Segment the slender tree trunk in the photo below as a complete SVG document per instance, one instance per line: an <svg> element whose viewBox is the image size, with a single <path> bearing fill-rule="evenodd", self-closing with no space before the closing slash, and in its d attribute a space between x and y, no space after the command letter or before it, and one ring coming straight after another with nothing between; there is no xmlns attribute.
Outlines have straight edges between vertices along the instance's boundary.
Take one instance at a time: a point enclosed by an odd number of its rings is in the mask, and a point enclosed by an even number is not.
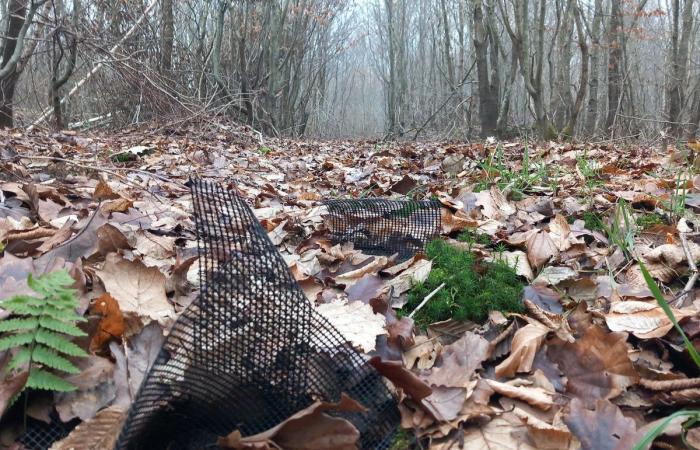
<svg viewBox="0 0 700 450"><path fill-rule="evenodd" d="M577 1L572 7L572 11L576 26L578 43L581 56L581 66L579 80L579 85L573 105L569 114L569 120L565 130L561 133L564 135L573 136L579 115L582 109L587 87L589 72L589 51L584 31L582 15Z"/></svg>
<svg viewBox="0 0 700 450"><path fill-rule="evenodd" d="M80 0L73 0L72 23L72 30L66 30L63 26L59 24L63 19L64 9L61 1L54 1L55 8L54 11L57 21L57 27L53 34L52 51L53 66L52 71L49 93L49 98L53 108L54 118L54 125L56 129L60 129L64 128L64 121L61 104L60 89L67 83L75 68L77 57L77 38L76 36L81 10ZM64 37L68 45L64 48ZM66 51L69 52L66 59Z"/></svg>
<svg viewBox="0 0 700 450"><path fill-rule="evenodd" d="M591 72L589 82L589 95L585 123L585 134L589 136L594 135L596 131L596 125L598 114L598 94L600 67L600 35L603 17L603 0L595 0L595 5L591 35L592 42L590 56L590 68Z"/></svg>
<svg viewBox="0 0 700 450"><path fill-rule="evenodd" d="M27 31L28 25L26 20L28 0L9 0L8 7L7 25L5 31L5 36L2 42L2 66L0 69L0 128L5 127L12 127L14 122L13 117L14 110L13 105L16 84L20 74L16 69L17 63L21 54L24 37Z"/></svg>
<svg viewBox="0 0 700 450"><path fill-rule="evenodd" d="M161 41L161 54L160 67L161 73L167 74L172 70L172 60L174 41L174 25L173 4L173 0L162 0L161 5L162 40Z"/></svg>
<svg viewBox="0 0 700 450"><path fill-rule="evenodd" d="M689 42L693 27L693 0L686 0L681 14L680 0L673 0L672 3L672 24L670 59L671 70L670 79L668 83L667 97L668 109L668 117L672 134L677 138L681 136L683 129L681 123L681 110L685 101L685 86L687 75L687 64L689 52ZM682 26L682 30L680 30L680 16L683 15Z"/></svg>
<svg viewBox="0 0 700 450"><path fill-rule="evenodd" d="M621 36L623 32L623 20L621 8L621 0L611 0L611 10L607 40L609 48L608 59L608 112L606 122L606 129L610 132L621 104L622 86L622 41Z"/></svg>

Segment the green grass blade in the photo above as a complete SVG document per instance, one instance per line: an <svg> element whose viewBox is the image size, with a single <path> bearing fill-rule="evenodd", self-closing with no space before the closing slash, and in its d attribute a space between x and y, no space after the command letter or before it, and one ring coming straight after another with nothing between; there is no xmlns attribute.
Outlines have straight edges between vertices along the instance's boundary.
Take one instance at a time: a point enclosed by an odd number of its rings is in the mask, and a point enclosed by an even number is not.
<svg viewBox="0 0 700 450"><path fill-rule="evenodd" d="M669 318L678 332L681 336L684 342L686 348L697 367L700 368L700 356L694 346L690 341L676 319L669 305L663 296L660 290L645 266L641 260L638 260L642 273L647 284L657 301L665 313Z"/></svg>
<svg viewBox="0 0 700 450"><path fill-rule="evenodd" d="M646 450L671 422L673 420L678 417L684 417L684 416L697 418L700 414L700 410L680 410L670 415L657 425L648 431L634 446L631 450Z"/></svg>

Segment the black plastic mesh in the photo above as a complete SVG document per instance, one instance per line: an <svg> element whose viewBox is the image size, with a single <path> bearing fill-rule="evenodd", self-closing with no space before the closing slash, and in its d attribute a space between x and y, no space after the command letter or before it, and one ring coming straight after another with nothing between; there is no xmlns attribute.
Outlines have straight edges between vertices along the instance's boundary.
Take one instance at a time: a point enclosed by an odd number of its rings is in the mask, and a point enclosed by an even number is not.
<svg viewBox="0 0 700 450"><path fill-rule="evenodd" d="M57 441L67 436L74 427L78 421L72 421L66 424L62 423L58 417L51 417L51 422L47 423L39 420L28 418L26 431L17 440L26 450L47 450Z"/></svg>
<svg viewBox="0 0 700 450"><path fill-rule="evenodd" d="M200 251L200 295L181 315L173 327L134 401L116 447L120 449L195 448L215 448L216 437L238 429L245 435L255 434L270 428L319 399L335 401L345 392L368 408L368 414L354 413L344 415L361 433L360 448L386 448L399 421L397 406L380 376L310 304L262 227L241 197L214 184L197 180L191 182Z"/></svg>
<svg viewBox="0 0 700 450"><path fill-rule="evenodd" d="M441 207L438 201L427 200L423 201L371 199L352 200L333 200L324 202L328 210L326 221L333 243L354 242L354 247L368 253L390 255L398 253L399 259L405 259L422 249L429 240L439 235L441 224Z"/></svg>

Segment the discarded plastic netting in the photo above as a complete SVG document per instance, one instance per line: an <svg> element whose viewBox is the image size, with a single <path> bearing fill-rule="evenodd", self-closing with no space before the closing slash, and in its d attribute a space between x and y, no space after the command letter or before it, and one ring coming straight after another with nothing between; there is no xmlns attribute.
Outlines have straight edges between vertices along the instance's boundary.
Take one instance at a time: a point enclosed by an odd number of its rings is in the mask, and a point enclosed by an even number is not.
<svg viewBox="0 0 700 450"><path fill-rule="evenodd" d="M49 424L32 418L27 418L27 424L26 431L18 439L18 443L28 450L44 450L49 448L55 442L67 436L79 421L77 419L65 424L59 419L57 414L51 412Z"/></svg>
<svg viewBox="0 0 700 450"><path fill-rule="evenodd" d="M441 224L441 208L439 202L430 200L420 201L409 201L374 199L348 200L333 200L324 202L328 210L326 221L334 243L353 242L355 247L368 253L389 255L397 253L400 260L406 259L423 248L429 240L439 235Z"/></svg>
<svg viewBox="0 0 700 450"><path fill-rule="evenodd" d="M120 449L189 448L215 448L216 437L238 430L245 436L267 430L318 399L337 401L344 392L368 408L368 412L338 414L352 422L361 433L359 447L364 448L387 448L399 420L398 409L382 378L310 304L262 227L241 197L214 184L197 180L191 182L200 251L200 294L175 323L133 403L116 447Z"/></svg>

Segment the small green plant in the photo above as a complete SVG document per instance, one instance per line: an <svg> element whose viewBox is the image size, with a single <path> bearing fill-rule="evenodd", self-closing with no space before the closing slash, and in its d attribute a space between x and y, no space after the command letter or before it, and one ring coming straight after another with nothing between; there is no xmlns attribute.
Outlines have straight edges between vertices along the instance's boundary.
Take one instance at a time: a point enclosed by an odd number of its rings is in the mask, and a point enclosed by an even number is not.
<svg viewBox="0 0 700 450"><path fill-rule="evenodd" d="M131 153L127 152L123 152L121 153L115 154L111 156L112 161L117 162L124 163L132 161L136 159L135 155Z"/></svg>
<svg viewBox="0 0 700 450"><path fill-rule="evenodd" d="M589 211L583 212L583 218L586 229L593 231L593 230L600 231L604 231L605 227L604 221L602 216L598 213Z"/></svg>
<svg viewBox="0 0 700 450"><path fill-rule="evenodd" d="M662 225L666 223L663 218L663 217L658 214L652 213L645 214L639 214L636 220L636 224L642 229L646 230L651 228L657 225Z"/></svg>
<svg viewBox="0 0 700 450"><path fill-rule="evenodd" d="M695 348L676 319L668 303L642 261L638 260L639 265L646 283L654 296L657 302L671 321L673 325L683 340L686 348L695 365L700 369L700 356ZM682 440L685 442L686 431L700 420L700 410L690 410L684 409L675 412L668 416L657 425L649 430L634 446L632 450L644 450L650 447L653 442L673 420L678 417L687 417L688 419L683 424Z"/></svg>
<svg viewBox="0 0 700 450"><path fill-rule="evenodd" d="M494 184L501 190L506 190L510 192L513 200L519 200L523 198L526 192L530 190L537 184L542 183L547 178L546 173L546 165L541 163L537 164L531 163L529 150L529 146L525 145L521 168L519 171L512 170L506 165L501 144L498 144L494 152L480 166L486 175L486 179L479 180L472 191L477 192L487 189L489 185Z"/></svg>
<svg viewBox="0 0 700 450"><path fill-rule="evenodd" d="M406 450L411 448L415 442L415 438L411 432L403 428L399 428L392 441L390 448L390 450Z"/></svg>
<svg viewBox="0 0 700 450"><path fill-rule="evenodd" d="M27 285L40 296L18 295L2 302L2 308L13 313L14 317L0 322L0 332L6 333L0 340L0 351L14 349L15 353L7 366L7 370L29 370L29 376L23 389L31 388L63 392L74 391L76 387L59 377L55 372L71 374L79 373L79 369L65 357L88 357L86 352L69 340L71 336L83 336L87 335L74 324L87 320L75 313L78 303L74 290L69 288L74 282L66 270L61 270L35 278L29 274Z"/></svg>
<svg viewBox="0 0 700 450"><path fill-rule="evenodd" d="M427 245L426 254L433 262L433 268L426 281L415 286L409 291L407 303L402 311L403 315L413 311L425 297L441 285L445 284L418 312L414 317L416 324L420 326L426 326L434 322L448 319L482 321L486 319L490 310L513 312L522 311L523 307L521 299L523 283L513 269L502 261L490 262L478 261L473 253L456 248L441 240L434 240Z"/></svg>
<svg viewBox="0 0 700 450"><path fill-rule="evenodd" d="M262 145L257 150L260 155L265 156L271 152L273 151L270 147Z"/></svg>
<svg viewBox="0 0 700 450"><path fill-rule="evenodd" d="M591 203L592 201L593 193L595 189L603 184L603 180L601 178L601 171L597 164L590 161L586 150L584 154L577 157L577 167L579 172L584 179L585 189L584 195L590 199Z"/></svg>
<svg viewBox="0 0 700 450"><path fill-rule="evenodd" d="M479 233L478 231L470 229L465 229L456 239L461 242L466 242L470 244L479 244L485 246L491 244L491 238L487 234Z"/></svg>
<svg viewBox="0 0 700 450"><path fill-rule="evenodd" d="M680 171L677 176L675 185L668 202L661 202L663 207L668 211L670 223L676 224L683 216L685 212L685 204L688 190L686 186L686 175Z"/></svg>
<svg viewBox="0 0 700 450"><path fill-rule="evenodd" d="M632 210L624 200L620 199L616 205L611 222L610 226L606 226L605 230L611 242L619 247L628 258L633 257L633 252L635 243L635 239L638 231L636 222L633 216Z"/></svg>

